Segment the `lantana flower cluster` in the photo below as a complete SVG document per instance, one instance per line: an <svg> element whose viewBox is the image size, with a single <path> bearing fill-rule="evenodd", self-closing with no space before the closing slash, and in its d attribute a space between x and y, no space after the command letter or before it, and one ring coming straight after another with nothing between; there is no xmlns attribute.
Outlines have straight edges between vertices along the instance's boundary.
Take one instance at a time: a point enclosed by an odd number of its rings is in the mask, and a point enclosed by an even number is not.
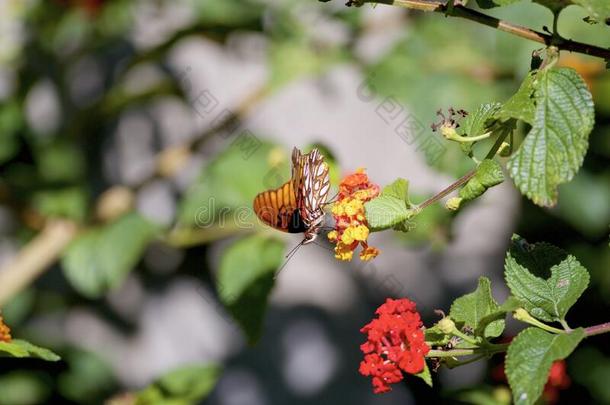
<svg viewBox="0 0 610 405"><path fill-rule="evenodd" d="M3 319L1 315L0 316L0 342L11 342L12 339L11 334L10 328L5 324Z"/></svg>
<svg viewBox="0 0 610 405"><path fill-rule="evenodd" d="M382 393L391 391L390 385L402 381L404 372L411 374L416 374L422 372L425 366L425 357L431 349L425 342L422 322L419 314L416 310L416 304L408 299L389 299L375 311L378 317L362 328L361 332L367 334L367 341L361 345L361 349L364 354L364 359L360 365L359 372L363 375L372 377L374 393Z"/></svg>
<svg viewBox="0 0 610 405"><path fill-rule="evenodd" d="M359 255L361 260L366 261L373 259L379 254L379 250L368 245L369 228L365 215L364 203L371 200L379 195L380 189L378 185L371 183L365 172L362 168L344 178L340 184L337 202L333 205L332 212L335 222L335 230L328 233L328 238L331 242L336 244L334 251L337 259L345 261L350 261L356 248L362 245L362 250Z"/></svg>
<svg viewBox="0 0 610 405"><path fill-rule="evenodd" d="M552 404L558 402L560 396L559 391L567 389L571 384L571 380L567 373L565 360L559 360L552 364L547 382L544 387L543 396L547 403Z"/></svg>

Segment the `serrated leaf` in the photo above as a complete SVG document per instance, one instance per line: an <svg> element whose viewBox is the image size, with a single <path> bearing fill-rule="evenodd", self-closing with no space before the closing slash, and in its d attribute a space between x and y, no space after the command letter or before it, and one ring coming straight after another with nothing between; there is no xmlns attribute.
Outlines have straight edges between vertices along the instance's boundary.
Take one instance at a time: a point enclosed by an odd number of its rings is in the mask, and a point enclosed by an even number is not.
<svg viewBox="0 0 610 405"><path fill-rule="evenodd" d="M61 360L59 356L51 351L51 350L36 346L26 341L17 339L14 339L9 342L0 342L0 355L4 354L8 354L9 356L21 358L32 357L39 358L48 361L56 361Z"/></svg>
<svg viewBox="0 0 610 405"><path fill-rule="evenodd" d="M198 403L208 396L216 384L221 374L221 368L215 365L207 365L203 366L188 366L173 371L162 377L153 384L137 394L135 405L172 404L189 404Z"/></svg>
<svg viewBox="0 0 610 405"><path fill-rule="evenodd" d="M478 166L475 176L469 180L463 188L459 192L459 196L465 201L470 201L480 196L489 188L502 183L504 180L502 169L499 163L490 159L484 159Z"/></svg>
<svg viewBox="0 0 610 405"><path fill-rule="evenodd" d="M110 224L87 232L77 238L65 251L61 261L65 277L78 292L90 298L100 297L110 289L120 285L128 273L137 263L149 242L153 239L156 233L156 228L139 214L130 213Z"/></svg>
<svg viewBox="0 0 610 405"><path fill-rule="evenodd" d="M278 240L269 238L263 235L252 235L239 240L227 248L223 253L216 282L216 286L220 299L243 330L251 343L256 342L260 335L269 294L274 284L274 277L276 269L281 265L283 259L284 243Z"/></svg>
<svg viewBox="0 0 610 405"><path fill-rule="evenodd" d="M481 105L473 112L472 112L463 119L457 131L459 135L466 137L475 137L484 134L489 131L490 125L496 120L496 116L502 106L500 103L486 103ZM460 144L460 146L465 153L469 155L472 153L472 148L476 142L465 142Z"/></svg>
<svg viewBox="0 0 610 405"><path fill-rule="evenodd" d="M534 82L537 72L530 72L523 81L518 91L505 103L497 114L497 117L501 119L509 119L513 118L521 120L530 124L534 123L534 119L536 108L536 102L534 98Z"/></svg>
<svg viewBox="0 0 610 405"><path fill-rule="evenodd" d="M400 177L392 183L384 188L379 196L365 204L365 214L369 227L373 231L378 231L391 228L401 231L406 232L412 227L408 220L413 216L413 211L410 209L411 205L408 194L408 181Z"/></svg>
<svg viewBox="0 0 610 405"><path fill-rule="evenodd" d="M411 207L410 206L408 191L408 180L401 178L399 178L389 185L386 186L382 191L381 195L396 198L404 201L407 207Z"/></svg>
<svg viewBox="0 0 610 405"><path fill-rule="evenodd" d="M534 82L536 109L532 127L518 150L508 161L509 172L520 191L538 205L551 206L557 202L557 186L572 179L582 164L588 145L588 137L593 127L594 113L592 97L584 81L575 70L568 68L554 68L538 73Z"/></svg>
<svg viewBox="0 0 610 405"><path fill-rule="evenodd" d="M513 393L513 398L516 405L525 405L534 404L542 394L545 385L553 362L568 357L585 336L584 330L580 328L565 334L552 334L537 328L530 327L522 331L512 342L508 349L505 364L506 375Z"/></svg>
<svg viewBox="0 0 610 405"><path fill-rule="evenodd" d="M517 298L509 296L506 301L495 310L484 316L480 319L478 327L475 330L475 335L479 336L483 335L489 326L501 319L505 321L506 314L511 312L519 308L521 304ZM491 336L484 335L488 337L493 337ZM501 330L500 334L503 332Z"/></svg>
<svg viewBox="0 0 610 405"><path fill-rule="evenodd" d="M449 316L457 323L462 323L473 330L476 336L481 336L486 338L490 338L500 336L504 329L504 321L505 313L497 312L499 307L491 294L490 279L480 276L477 289L473 292L456 299L453 303L451 307ZM481 322L485 317L495 313L497 318L488 321L484 329L479 328Z"/></svg>
<svg viewBox="0 0 610 405"><path fill-rule="evenodd" d="M512 294L519 299L524 307L532 316L548 322L564 320L567 313L588 286L589 278L588 272L577 260L574 256L568 255L559 249L545 243L531 245L515 234L505 262L505 277ZM550 274L550 278L546 279L536 276Z"/></svg>
<svg viewBox="0 0 610 405"><path fill-rule="evenodd" d="M421 379L430 387L434 386L433 385L432 377L428 366L426 362L424 362L424 368L420 373L414 374L416 378L417 377Z"/></svg>
<svg viewBox="0 0 610 405"><path fill-rule="evenodd" d="M365 206L365 213L369 228L373 231L378 231L395 227L400 225L409 219L413 216L413 211L408 208L403 200L394 197L382 195L364 204Z"/></svg>

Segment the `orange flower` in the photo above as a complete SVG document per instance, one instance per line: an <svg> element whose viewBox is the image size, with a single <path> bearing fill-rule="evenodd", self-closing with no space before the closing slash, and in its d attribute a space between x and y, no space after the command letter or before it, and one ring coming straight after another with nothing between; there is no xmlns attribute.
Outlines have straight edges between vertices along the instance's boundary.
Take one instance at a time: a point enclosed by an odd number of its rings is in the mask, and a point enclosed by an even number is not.
<svg viewBox="0 0 610 405"><path fill-rule="evenodd" d="M11 342L12 338L10 332L10 328L5 324L1 315L0 316L0 342Z"/></svg>
<svg viewBox="0 0 610 405"><path fill-rule="evenodd" d="M373 259L379 254L379 250L373 247L369 247L367 241L369 234L368 224L365 217L364 203L378 196L380 191L379 186L370 182L364 169L360 168L354 173L345 177L341 182L339 188L338 200L333 206L332 211L335 222L335 230L330 232L327 237L331 242L336 244L335 249L335 256L338 260L349 261L353 258L353 252L359 245L364 249L359 253L360 260L367 261Z"/></svg>

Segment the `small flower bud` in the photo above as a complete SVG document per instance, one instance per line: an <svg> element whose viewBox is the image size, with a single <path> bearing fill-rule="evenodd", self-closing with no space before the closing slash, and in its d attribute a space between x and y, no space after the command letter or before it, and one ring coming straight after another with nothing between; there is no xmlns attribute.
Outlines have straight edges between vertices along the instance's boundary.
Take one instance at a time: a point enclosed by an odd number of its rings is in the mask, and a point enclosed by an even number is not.
<svg viewBox="0 0 610 405"><path fill-rule="evenodd" d="M437 323L437 325L443 334L452 334L456 329L454 321L449 318L450 317L446 317L442 319Z"/></svg>
<svg viewBox="0 0 610 405"><path fill-rule="evenodd" d="M510 148L510 144L507 142L502 142L502 143L498 150L497 154L503 157L507 157L510 156L511 151Z"/></svg>
<svg viewBox="0 0 610 405"><path fill-rule="evenodd" d="M518 309L514 311L513 315L514 319L522 321L525 321L531 319L531 317L529 313L524 309L522 308L518 308Z"/></svg>
<svg viewBox="0 0 610 405"><path fill-rule="evenodd" d="M440 128L440 132L443 136L444 137L449 140L455 139L459 137L455 129L455 127L448 125L442 125Z"/></svg>
<svg viewBox="0 0 610 405"><path fill-rule="evenodd" d="M455 197L448 199L445 205L446 208L451 211L457 211L460 207L460 205L463 199L459 197Z"/></svg>
<svg viewBox="0 0 610 405"><path fill-rule="evenodd" d="M96 217L104 222L109 222L119 217L129 211L134 206L134 194L129 188L122 186L114 186L103 193L99 198L96 207Z"/></svg>

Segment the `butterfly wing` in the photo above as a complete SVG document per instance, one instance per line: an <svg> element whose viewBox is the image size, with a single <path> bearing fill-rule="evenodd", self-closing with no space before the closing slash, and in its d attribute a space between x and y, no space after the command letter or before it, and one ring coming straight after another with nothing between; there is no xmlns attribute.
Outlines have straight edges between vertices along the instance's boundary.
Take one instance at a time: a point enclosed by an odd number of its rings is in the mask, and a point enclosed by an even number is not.
<svg viewBox="0 0 610 405"><path fill-rule="evenodd" d="M297 195L295 187L295 181L291 179L275 190L268 190L257 195L254 200L254 210L258 218L265 223L270 226L281 231L293 233L304 232L305 228L297 204Z"/></svg>
<svg viewBox="0 0 610 405"><path fill-rule="evenodd" d="M318 149L313 149L310 153L301 156L300 162L301 174L300 198L297 198L297 205L306 227L318 221L316 220L325 214L322 209L327 200L330 188L329 171L328 165L324 162L324 158ZM299 197L299 191L296 196Z"/></svg>

